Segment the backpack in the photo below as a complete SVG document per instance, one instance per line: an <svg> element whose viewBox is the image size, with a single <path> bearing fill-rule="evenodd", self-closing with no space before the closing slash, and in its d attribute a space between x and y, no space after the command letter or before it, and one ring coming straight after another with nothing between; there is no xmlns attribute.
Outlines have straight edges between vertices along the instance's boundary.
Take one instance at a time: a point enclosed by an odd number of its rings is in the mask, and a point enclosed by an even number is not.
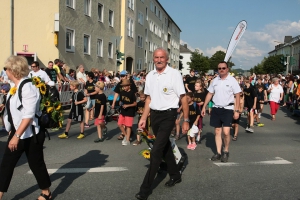
<svg viewBox="0 0 300 200"><path fill-rule="evenodd" d="M46 130L48 128L62 128L63 118L64 120L62 106L59 100L59 93L56 88L55 86L51 87L45 84L43 80L42 80L38 77L33 77L31 78L26 79L20 83L18 91L19 101L20 99L21 105L17 108L19 109L23 107L22 104L22 88L25 84L30 82L38 88L40 92L41 97L40 104L40 109L41 113L36 113L36 115L35 115L38 119L38 124L41 128Z"/></svg>

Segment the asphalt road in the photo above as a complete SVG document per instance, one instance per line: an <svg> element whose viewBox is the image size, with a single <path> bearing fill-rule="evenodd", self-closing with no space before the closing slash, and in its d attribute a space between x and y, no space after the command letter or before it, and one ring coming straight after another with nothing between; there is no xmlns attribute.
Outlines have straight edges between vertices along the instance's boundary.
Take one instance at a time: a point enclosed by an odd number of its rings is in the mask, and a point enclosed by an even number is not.
<svg viewBox="0 0 300 200"><path fill-rule="evenodd" d="M180 200L207 199L273 199L277 200L286 199L300 199L300 159L298 154L300 149L299 118L292 118L286 108L281 108L275 121L271 121L268 114L263 114L261 120L265 127L254 127L254 134L249 134L244 131L246 117L242 117L238 140L230 145L229 164L217 166L220 162L215 163L209 160L215 151L213 128L209 126L209 117L204 117L204 128L202 141L194 151L186 149L185 137L176 142L183 153L187 153L188 157L182 177L183 181L172 188L166 188L163 184L168 180L168 176L165 172L156 177L153 193L148 199L153 200L176 199ZM96 136L96 127L92 126L85 131L87 136L80 141L76 138L79 133L79 127L77 123L72 126L69 139L60 139L56 136L64 131L51 132L51 140L46 139L44 153L48 169L60 171L51 174L52 185L51 189L54 199L78 200L89 199L111 199L124 200L135 199L134 195L139 191L139 187L146 172L149 162L138 154L141 150L148 147L144 144L137 146L123 146L116 138L119 132L115 121L108 124L109 131L107 139L102 143L93 143ZM29 173L29 167L24 155L16 167L9 191L5 194L4 199L36 199L40 192L33 175ZM7 138L5 132L0 132L0 159L2 157ZM264 113L270 113L267 105ZM90 169L95 172L84 172Z"/></svg>

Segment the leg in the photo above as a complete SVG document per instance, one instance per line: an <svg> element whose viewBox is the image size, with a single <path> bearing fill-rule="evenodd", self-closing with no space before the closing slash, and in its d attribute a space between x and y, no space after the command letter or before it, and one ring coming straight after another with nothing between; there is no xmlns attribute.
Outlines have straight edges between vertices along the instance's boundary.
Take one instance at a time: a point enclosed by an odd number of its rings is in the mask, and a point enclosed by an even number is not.
<svg viewBox="0 0 300 200"><path fill-rule="evenodd" d="M25 139L24 141L24 145L25 151L28 161L29 166L34 175L36 179L40 189L41 189L43 194L47 195L51 194L49 188L51 185L50 177L49 176L44 159L43 150L43 146L45 138L45 132L41 132L37 134L37 143L35 143L33 137ZM42 199L44 198L39 198Z"/></svg>
<svg viewBox="0 0 300 200"><path fill-rule="evenodd" d="M97 125L98 138L102 138L102 130L100 125Z"/></svg>
<svg viewBox="0 0 300 200"><path fill-rule="evenodd" d="M254 123L254 112L252 111L248 112L250 113L249 116L249 126L252 127L253 127Z"/></svg>
<svg viewBox="0 0 300 200"><path fill-rule="evenodd" d="M126 127L126 140L129 141L130 141L130 136L132 128L130 127Z"/></svg>
<svg viewBox="0 0 300 200"><path fill-rule="evenodd" d="M224 148L224 152L228 152L229 148L230 140L230 127L223 127L224 139L224 144L225 142Z"/></svg>
<svg viewBox="0 0 300 200"><path fill-rule="evenodd" d="M80 124L80 129L81 133L84 133L84 121L81 121Z"/></svg>
<svg viewBox="0 0 300 200"><path fill-rule="evenodd" d="M275 113L276 115L275 106L275 102L271 101L270 102L270 107L272 119L273 121L275 118Z"/></svg>
<svg viewBox="0 0 300 200"><path fill-rule="evenodd" d="M69 132L71 125L72 119L67 119L67 122L65 132Z"/></svg>
<svg viewBox="0 0 300 200"><path fill-rule="evenodd" d="M221 154L222 142L222 127L216 127L215 130L215 141L218 155L219 154Z"/></svg>

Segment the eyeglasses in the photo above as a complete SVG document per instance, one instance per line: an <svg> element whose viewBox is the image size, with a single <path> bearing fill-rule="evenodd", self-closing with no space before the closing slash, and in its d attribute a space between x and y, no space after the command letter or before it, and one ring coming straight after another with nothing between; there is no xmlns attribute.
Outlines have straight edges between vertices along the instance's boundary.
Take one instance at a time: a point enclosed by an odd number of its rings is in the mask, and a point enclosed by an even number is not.
<svg viewBox="0 0 300 200"><path fill-rule="evenodd" d="M38 66L32 65L31 67L33 68Z"/></svg>
<svg viewBox="0 0 300 200"><path fill-rule="evenodd" d="M218 70L225 70L227 68L225 67L221 67L223 68L218 68Z"/></svg>

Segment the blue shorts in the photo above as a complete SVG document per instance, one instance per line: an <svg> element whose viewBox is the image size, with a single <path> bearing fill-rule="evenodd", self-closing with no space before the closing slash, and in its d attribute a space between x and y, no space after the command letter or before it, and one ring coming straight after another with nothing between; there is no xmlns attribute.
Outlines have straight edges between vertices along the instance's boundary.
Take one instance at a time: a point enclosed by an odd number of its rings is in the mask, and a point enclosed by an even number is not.
<svg viewBox="0 0 300 200"><path fill-rule="evenodd" d="M232 125L233 113L234 115L233 110L229 110L229 109L213 107L211 113L210 121L210 125L216 128L225 127L231 127Z"/></svg>

